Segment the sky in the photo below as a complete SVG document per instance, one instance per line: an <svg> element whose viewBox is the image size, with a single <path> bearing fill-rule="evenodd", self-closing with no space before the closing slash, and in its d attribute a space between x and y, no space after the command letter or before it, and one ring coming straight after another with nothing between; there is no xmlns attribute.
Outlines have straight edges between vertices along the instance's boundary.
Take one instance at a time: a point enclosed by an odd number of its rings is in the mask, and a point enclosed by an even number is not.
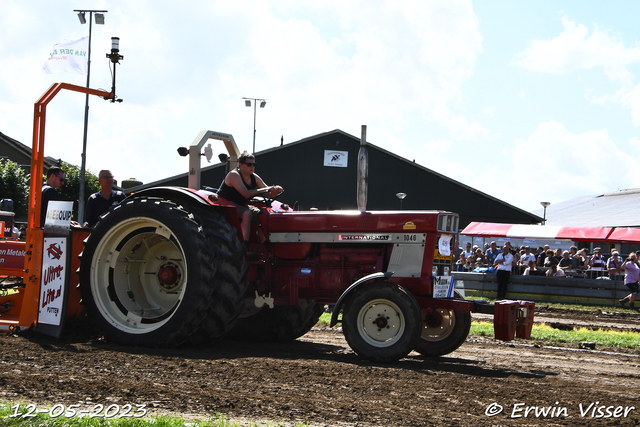
<svg viewBox="0 0 640 427"><path fill-rule="evenodd" d="M252 150L254 107L246 108L243 97L266 99L267 105L256 110L256 152L299 140L337 128L359 138L361 125L367 125L367 141L522 209L542 214L541 201L551 202L546 215L553 214L553 204L576 197L640 187L640 32L637 22L640 2L553 1L517 2L504 0L466 1L355 0L295 1L194 0L180 3L166 0L89 1L5 0L0 1L0 132L31 146L34 102L57 81L86 86L86 76L65 73L44 75L42 68L56 43L89 35L89 24L81 25L74 9L107 10L104 25L92 25L91 88L111 89L111 77L107 58L113 36L120 36L120 52L124 57L117 69L117 95L125 101L118 105L91 96L88 133L87 169L95 173L107 167L119 181L133 177L146 183L188 171L188 160L177 155L177 147L190 145L202 129L232 134L241 150ZM63 91L48 105L45 155L81 165L85 95ZM214 143L214 153L225 151Z"/></svg>

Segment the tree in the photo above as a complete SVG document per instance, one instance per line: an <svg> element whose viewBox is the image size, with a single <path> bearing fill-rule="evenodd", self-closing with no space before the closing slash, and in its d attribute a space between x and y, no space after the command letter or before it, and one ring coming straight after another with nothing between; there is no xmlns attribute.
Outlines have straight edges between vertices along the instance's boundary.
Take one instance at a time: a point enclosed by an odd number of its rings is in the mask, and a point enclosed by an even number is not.
<svg viewBox="0 0 640 427"><path fill-rule="evenodd" d="M13 199L15 217L26 217L28 210L28 198L30 182L30 175L16 163L8 159L0 159L0 199Z"/></svg>
<svg viewBox="0 0 640 427"><path fill-rule="evenodd" d="M60 190L60 200L74 201L72 219L77 221L78 217L78 213L80 189L80 167L62 162L61 168L65 173L65 180L64 184ZM88 196L100 190L100 185L97 176L88 171L85 171L85 195Z"/></svg>
<svg viewBox="0 0 640 427"><path fill-rule="evenodd" d="M26 218L28 211L28 198L30 187L30 175L25 172L18 164L7 159L0 159L0 199L12 199L14 204L14 212L17 218ZM78 215L80 180L80 167L62 162L61 168L65 173L65 182L60 191L60 200L69 200L74 202L72 219L77 220ZM97 176L87 170L85 173L85 194L90 195L100 190L100 187ZM46 182L46 176L43 176L42 182Z"/></svg>

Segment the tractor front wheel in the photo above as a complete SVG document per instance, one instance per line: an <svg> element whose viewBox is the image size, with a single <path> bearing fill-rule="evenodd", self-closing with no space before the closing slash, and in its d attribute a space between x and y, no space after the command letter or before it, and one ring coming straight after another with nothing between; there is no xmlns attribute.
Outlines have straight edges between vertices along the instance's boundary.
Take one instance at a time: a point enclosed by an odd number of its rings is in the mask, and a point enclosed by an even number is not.
<svg viewBox="0 0 640 427"><path fill-rule="evenodd" d="M342 318L344 335L351 348L362 358L377 362L394 362L406 356L412 351L419 336L422 323L420 309L414 298L402 288L394 284L385 282L381 282L368 285L364 285L355 291L353 296L346 303Z"/></svg>

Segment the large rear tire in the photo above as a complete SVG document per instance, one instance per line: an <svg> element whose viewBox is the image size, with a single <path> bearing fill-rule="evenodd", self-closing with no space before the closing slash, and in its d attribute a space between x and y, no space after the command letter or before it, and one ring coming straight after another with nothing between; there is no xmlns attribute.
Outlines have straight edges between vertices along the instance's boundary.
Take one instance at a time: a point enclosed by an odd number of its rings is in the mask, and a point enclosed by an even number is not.
<svg viewBox="0 0 640 427"><path fill-rule="evenodd" d="M192 214L173 203L159 198L144 198L127 200L109 211L100 221L86 242L81 258L80 275L80 289L87 312L106 339L124 344L151 346L175 346L186 342L196 331L201 330L212 302L231 284L216 280L220 248L228 245L225 237L215 238L202 227L203 218ZM220 217L213 210L212 215Z"/></svg>
<svg viewBox="0 0 640 427"><path fill-rule="evenodd" d="M245 296L249 284L246 277L249 265L244 255L244 248L237 235L237 230L229 225L225 219L219 215L202 215L202 221L206 236L211 240L219 242L216 249L215 261L216 265L215 280L216 285L212 302L207 311L207 316L201 324L197 333L192 336L190 341L195 345L208 344L222 337L232 329L242 311Z"/></svg>
<svg viewBox="0 0 640 427"><path fill-rule="evenodd" d="M344 335L351 348L362 358L377 362L393 362L403 358L411 352L419 336L422 322L420 309L414 298L402 288L394 284L385 282L380 282L369 285L365 285L354 291L354 295L348 300L345 306L342 319Z"/></svg>
<svg viewBox="0 0 640 427"><path fill-rule="evenodd" d="M272 309L266 306L256 311L249 305L245 315L240 317L235 325L225 337L232 340L260 342L281 342L294 340L309 332L318 321L324 310L315 300L307 300L301 299L297 305L276 306ZM253 298L246 300L249 304L253 305Z"/></svg>
<svg viewBox="0 0 640 427"><path fill-rule="evenodd" d="M434 357L445 355L451 353L457 349L465 342L470 330L471 322L471 316L470 312L444 309L427 309L423 315L423 323L421 335L414 349L421 354L425 356ZM461 295L456 292L456 297L462 299Z"/></svg>

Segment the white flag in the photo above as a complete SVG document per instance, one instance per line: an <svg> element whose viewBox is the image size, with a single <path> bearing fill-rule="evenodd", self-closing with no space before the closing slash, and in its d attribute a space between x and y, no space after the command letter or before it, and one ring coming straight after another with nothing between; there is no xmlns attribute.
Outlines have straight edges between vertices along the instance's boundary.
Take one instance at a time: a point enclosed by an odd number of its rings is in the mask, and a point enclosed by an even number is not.
<svg viewBox="0 0 640 427"><path fill-rule="evenodd" d="M65 40L55 45L52 50L50 57L43 65L43 73L48 74L63 73L63 72L87 75L88 53L88 36L72 40Z"/></svg>

